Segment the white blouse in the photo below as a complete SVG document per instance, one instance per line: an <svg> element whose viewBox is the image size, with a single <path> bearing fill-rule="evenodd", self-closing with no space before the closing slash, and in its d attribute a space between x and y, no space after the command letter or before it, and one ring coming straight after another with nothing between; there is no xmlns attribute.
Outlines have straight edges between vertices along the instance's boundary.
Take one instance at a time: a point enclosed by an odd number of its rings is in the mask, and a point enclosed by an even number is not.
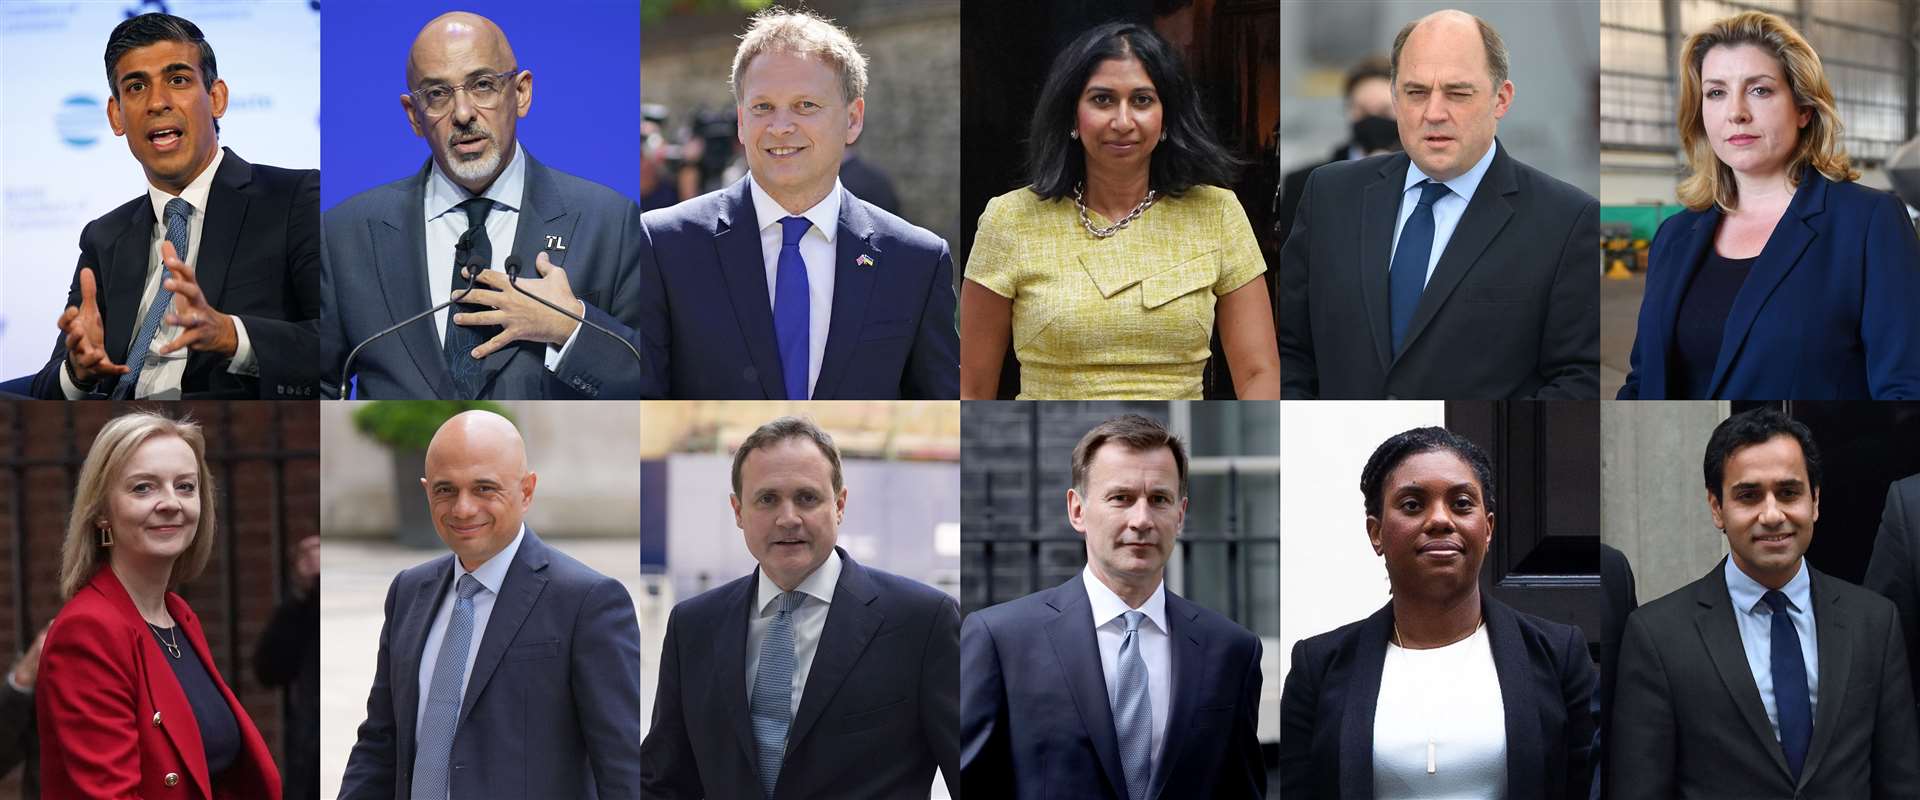
<svg viewBox="0 0 1920 800"><path fill-rule="evenodd" d="M1485 625L1460 642L1434 649L1410 650L1388 643L1375 715L1373 743L1374 795L1377 800L1477 800L1506 797L1506 735L1502 695Z"/></svg>

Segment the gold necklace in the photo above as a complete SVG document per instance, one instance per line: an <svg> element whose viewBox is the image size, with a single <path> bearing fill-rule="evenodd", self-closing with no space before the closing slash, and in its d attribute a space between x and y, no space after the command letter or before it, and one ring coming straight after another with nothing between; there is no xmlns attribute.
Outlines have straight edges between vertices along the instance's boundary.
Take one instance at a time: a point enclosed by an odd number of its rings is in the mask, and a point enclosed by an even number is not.
<svg viewBox="0 0 1920 800"><path fill-rule="evenodd" d="M173 629L173 635L169 638L160 638L162 629L148 621L149 627L153 630L159 642L170 657L175 660L181 660L182 652L178 644L178 631Z"/></svg>

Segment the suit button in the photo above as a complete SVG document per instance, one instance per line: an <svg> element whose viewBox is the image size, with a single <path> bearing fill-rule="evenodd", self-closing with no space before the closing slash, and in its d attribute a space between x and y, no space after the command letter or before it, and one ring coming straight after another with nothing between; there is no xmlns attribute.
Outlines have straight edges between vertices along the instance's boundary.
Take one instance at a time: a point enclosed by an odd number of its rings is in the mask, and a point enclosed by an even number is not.
<svg viewBox="0 0 1920 800"><path fill-rule="evenodd" d="M157 728L161 726L162 722L162 716L161 712L156 711L152 718L152 725Z"/></svg>
<svg viewBox="0 0 1920 800"><path fill-rule="evenodd" d="M178 774L170 772L165 775L163 779L164 784L168 787L173 787L178 785L180 778Z"/></svg>

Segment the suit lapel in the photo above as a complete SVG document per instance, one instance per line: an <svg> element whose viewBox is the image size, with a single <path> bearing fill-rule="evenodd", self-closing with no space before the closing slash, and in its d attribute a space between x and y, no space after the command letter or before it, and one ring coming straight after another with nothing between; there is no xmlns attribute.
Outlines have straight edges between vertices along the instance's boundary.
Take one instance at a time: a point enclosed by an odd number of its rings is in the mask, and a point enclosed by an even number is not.
<svg viewBox="0 0 1920 800"><path fill-rule="evenodd" d="M838 387L856 348L880 267L880 251L872 244L873 226L868 212L852 194L843 190L836 242L835 280L829 331L820 371L812 393L813 399L836 399ZM867 266L859 262L864 255L868 259Z"/></svg>
<svg viewBox="0 0 1920 800"><path fill-rule="evenodd" d="M1060 673L1109 784L1103 796L1118 796L1125 783L1119 757L1115 725L1112 716L1090 606L1079 575L1052 590L1046 601L1058 614L1044 624L1053 650L1060 665Z"/></svg>
<svg viewBox="0 0 1920 800"><path fill-rule="evenodd" d="M722 277L755 374L764 394L762 398L735 398L740 399L785 399L786 394L769 299L764 259L759 238L759 224L750 195L747 180L743 178L727 190L727 200L718 223L715 244Z"/></svg>
<svg viewBox="0 0 1920 800"><path fill-rule="evenodd" d="M227 149L212 183L201 233L202 241L193 267L199 284L210 304L217 308L222 307L224 298L223 290L233 267L232 263L247 214L248 196L243 190L251 182L252 166Z"/></svg>
<svg viewBox="0 0 1920 800"><path fill-rule="evenodd" d="M536 261L546 242L545 236L550 231L565 231L557 235L571 236L573 227L578 223L578 212L568 209L564 197L552 184L552 178L547 168L522 150L526 159L522 198L518 209L513 248L509 257L518 259L522 279L535 279L539 277ZM484 396L504 369L522 352L531 351L529 356L544 358L547 345L536 342L517 342L493 352L483 359L480 385ZM506 259L500 259L492 266L505 274Z"/></svg>
<svg viewBox="0 0 1920 800"><path fill-rule="evenodd" d="M1402 353L1409 350L1451 294L1479 261L1481 256L1514 214L1513 203L1508 197L1519 194L1518 177L1505 150L1496 149L1495 156L1480 184L1448 241L1422 293L1407 331Z"/></svg>
<svg viewBox="0 0 1920 800"><path fill-rule="evenodd" d="M395 322L412 316L444 299L432 297L429 288L424 213L425 189L431 167L430 161L413 181L405 206L380 219L367 221L373 246L371 250L390 319ZM434 397L452 398L456 393L435 326L422 321L399 330L398 335Z"/></svg>
<svg viewBox="0 0 1920 800"><path fill-rule="evenodd" d="M1745 654L1725 579L1724 560L1695 588L1695 598L1700 607L1696 610L1695 623L1716 670L1750 732L1775 764L1781 776L1790 779L1791 773L1786 763L1783 750L1774 734Z"/></svg>
<svg viewBox="0 0 1920 800"><path fill-rule="evenodd" d="M1507 782L1509 795L1525 796L1545 790L1545 777L1541 769L1547 757L1542 748L1547 733L1542 728L1528 681L1530 663L1516 617L1510 608L1483 594L1483 617L1487 623L1489 643L1503 700L1507 748Z"/></svg>
<svg viewBox="0 0 1920 800"><path fill-rule="evenodd" d="M500 594L496 599L472 667L458 719L467 719L476 701L484 692L491 678L550 579L543 573L549 562L547 547L529 527L503 582Z"/></svg>
<svg viewBox="0 0 1920 800"><path fill-rule="evenodd" d="M1202 684L1211 672L1205 658L1203 637L1196 621L1199 614L1197 607L1170 591L1165 596L1170 628L1169 634L1172 668L1169 680L1173 695L1170 699L1164 746L1160 768L1153 773L1147 798L1159 798L1164 791L1187 749L1178 743L1194 742L1213 747L1218 742L1183 735L1192 728L1193 715L1199 702Z"/></svg>
<svg viewBox="0 0 1920 800"><path fill-rule="evenodd" d="M1711 245L1721 217L1718 207L1714 205L1694 221L1679 249L1681 260L1672 266L1680 271L1676 274L1662 277L1658 283L1649 280L1642 306L1657 309L1658 336L1651 343L1651 352L1642 352L1642 363L1651 367L1641 373L1641 397L1658 398L1669 397L1671 390L1666 385L1670 350L1678 320L1679 308L1687 288L1698 271L1707 250Z"/></svg>
<svg viewBox="0 0 1920 800"><path fill-rule="evenodd" d="M1363 188L1361 230L1357 263L1363 304L1381 374L1388 372L1393 360L1390 325L1389 293L1389 275L1394 232L1405 177L1410 159L1400 156L1386 160L1379 172L1379 179Z"/></svg>
<svg viewBox="0 0 1920 800"><path fill-rule="evenodd" d="M404 601L405 614L389 643L400 643L393 646L389 679L394 698L394 708L401 761L408 763L416 734L419 699L419 672L424 656L425 642L440 599L452 576L454 557L450 555L438 560L434 566L412 584L398 588Z"/></svg>
<svg viewBox="0 0 1920 800"><path fill-rule="evenodd" d="M843 551L839 551L842 561L842 570L802 696L801 704L789 732L788 752L793 752L818 722L883 622L886 615L874 605L878 593L865 571Z"/></svg>
<svg viewBox="0 0 1920 800"><path fill-rule="evenodd" d="M139 305L145 300L143 293L147 276L149 251L155 220L151 203L144 193L132 216L132 221L123 230L110 256L111 262L107 264L86 265L94 269L99 302L104 309L103 319L105 346L115 363L126 365L132 338L137 330Z"/></svg>
<svg viewBox="0 0 1920 800"><path fill-rule="evenodd" d="M1804 171L1799 190L1775 227L1764 248L1735 297L1727 319L1709 393L1710 398L1718 396L1734 359L1768 298L1799 262L1801 256L1817 235L1807 219L1823 212L1827 183L1817 170L1809 168Z"/></svg>
<svg viewBox="0 0 1920 800"><path fill-rule="evenodd" d="M1346 701L1340 729L1340 784L1343 798L1372 798L1374 779L1372 758L1374 718L1378 701L1387 646L1392 632L1392 606L1390 602L1365 621L1357 637Z"/></svg>
<svg viewBox="0 0 1920 800"><path fill-rule="evenodd" d="M714 691L719 693L719 707L723 719L728 722L747 765L757 764L756 745L751 729L748 689L745 676L746 645L749 619L757 610L753 606L759 573L758 568L744 580L736 581L726 603L713 640Z"/></svg>
<svg viewBox="0 0 1920 800"><path fill-rule="evenodd" d="M1820 684L1818 694L1819 708L1807 757L1803 766L1800 787L1804 789L1820 765L1835 735L1851 672L1852 640L1848 626L1848 609L1842 606L1836 592L1830 590L1832 579L1803 562L1803 566L1810 571L1816 631Z"/></svg>

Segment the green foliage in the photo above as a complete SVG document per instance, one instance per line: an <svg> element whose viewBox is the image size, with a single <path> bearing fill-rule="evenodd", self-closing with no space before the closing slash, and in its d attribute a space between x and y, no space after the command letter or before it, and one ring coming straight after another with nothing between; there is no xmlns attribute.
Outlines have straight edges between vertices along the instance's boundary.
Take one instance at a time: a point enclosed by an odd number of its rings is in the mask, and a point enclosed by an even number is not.
<svg viewBox="0 0 1920 800"><path fill-rule="evenodd" d="M354 422L357 429L389 447L400 449L425 450L438 428L448 419L466 410L486 410L502 415L511 421L512 417L501 404L488 401L373 401L365 404L354 412Z"/></svg>
<svg viewBox="0 0 1920 800"><path fill-rule="evenodd" d="M641 0L641 15L643 24L660 20L670 16L709 13L731 13L744 12L750 14L765 9L773 4L773 0Z"/></svg>

